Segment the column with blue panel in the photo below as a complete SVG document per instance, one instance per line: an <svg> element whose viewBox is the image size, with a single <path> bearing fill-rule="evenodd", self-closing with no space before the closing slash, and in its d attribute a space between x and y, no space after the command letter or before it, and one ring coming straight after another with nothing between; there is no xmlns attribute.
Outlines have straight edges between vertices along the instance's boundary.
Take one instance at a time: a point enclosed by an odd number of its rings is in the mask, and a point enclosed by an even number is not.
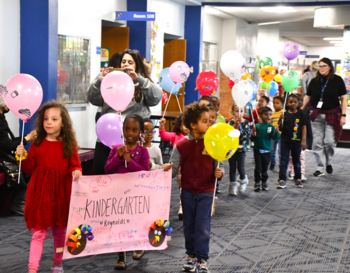
<svg viewBox="0 0 350 273"><path fill-rule="evenodd" d="M50 100L56 99L57 95L57 70L58 48L58 0L20 0L20 72L32 75L39 81L43 89L43 103ZM25 124L25 134L28 134L31 130L35 128L35 123L36 115ZM20 133L22 130L22 121L20 124Z"/></svg>
<svg viewBox="0 0 350 273"><path fill-rule="evenodd" d="M186 57L186 62L191 68L193 65L193 72L190 76L186 82L185 89L185 106L198 100L201 94L195 90L196 86L196 78L199 73L200 65L202 59L203 43L203 6L186 6L185 11L185 37L183 37L187 40Z"/></svg>

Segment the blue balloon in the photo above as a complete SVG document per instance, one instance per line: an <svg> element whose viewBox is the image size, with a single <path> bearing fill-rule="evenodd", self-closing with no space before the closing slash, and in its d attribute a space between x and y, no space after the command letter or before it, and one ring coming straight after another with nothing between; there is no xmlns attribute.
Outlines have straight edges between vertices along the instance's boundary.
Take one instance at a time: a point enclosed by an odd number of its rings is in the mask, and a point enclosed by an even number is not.
<svg viewBox="0 0 350 273"><path fill-rule="evenodd" d="M279 87L277 83L278 82L273 81L269 84L271 84L271 86L269 90L269 96L271 97L275 96L278 91Z"/></svg>
<svg viewBox="0 0 350 273"><path fill-rule="evenodd" d="M253 80L245 80L247 81L251 84L253 88L253 92L251 101L255 101L256 94L257 90L257 86Z"/></svg>
<svg viewBox="0 0 350 273"><path fill-rule="evenodd" d="M177 95L177 94L182 86L182 84L181 83L175 84L171 79L169 75L169 67L168 67L166 68L165 68L160 72L158 80L159 84L163 90L164 90L170 93Z"/></svg>

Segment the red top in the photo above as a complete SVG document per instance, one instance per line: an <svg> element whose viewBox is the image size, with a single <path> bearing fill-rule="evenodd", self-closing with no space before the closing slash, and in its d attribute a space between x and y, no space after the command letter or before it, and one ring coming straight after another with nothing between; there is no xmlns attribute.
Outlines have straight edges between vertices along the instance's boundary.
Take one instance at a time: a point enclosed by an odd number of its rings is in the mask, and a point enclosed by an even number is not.
<svg viewBox="0 0 350 273"><path fill-rule="evenodd" d="M63 146L62 141L49 141L44 139L40 145L36 146L32 142L28 155L26 159L22 161L22 170L26 173L32 176L28 185L24 213L28 229L51 229L57 225L63 228L67 227L70 200L72 184L72 171L77 170L82 171L81 164L77 150L75 151L74 155L68 158L64 158Z"/></svg>
<svg viewBox="0 0 350 273"><path fill-rule="evenodd" d="M179 135L174 132L166 132L165 129L159 129L159 133L160 137L162 140L172 142L173 149L177 142L178 142L185 138L186 137L182 134Z"/></svg>
<svg viewBox="0 0 350 273"><path fill-rule="evenodd" d="M258 115L260 108L258 108L252 111L252 112L252 115L251 115L248 117L244 116L242 117L250 122L253 122L253 120L252 116L253 115L254 118L254 122L255 124L259 123L258 119L259 117Z"/></svg>

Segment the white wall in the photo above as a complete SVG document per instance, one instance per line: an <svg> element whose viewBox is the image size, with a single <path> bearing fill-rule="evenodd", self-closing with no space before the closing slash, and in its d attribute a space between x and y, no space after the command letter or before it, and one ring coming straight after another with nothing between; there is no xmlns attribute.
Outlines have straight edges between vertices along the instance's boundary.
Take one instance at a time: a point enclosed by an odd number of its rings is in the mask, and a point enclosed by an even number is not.
<svg viewBox="0 0 350 273"><path fill-rule="evenodd" d="M341 60L342 58L342 54L343 50L342 47L331 46L329 47L308 47L308 55L320 55L320 58L318 59L306 59L306 64L311 64L311 62L315 60L319 60L321 58L326 57L332 60Z"/></svg>
<svg viewBox="0 0 350 273"><path fill-rule="evenodd" d="M217 43L219 49L221 48L222 30L223 25L223 21L222 19L212 15L205 13L204 12L203 31L203 41L206 42L210 42Z"/></svg>
<svg viewBox="0 0 350 273"><path fill-rule="evenodd" d="M99 74L100 64L100 55L96 54L96 47L101 45L101 20L113 21L113 11L126 11L126 0L104 0L103 2L92 0L58 0L58 34L62 34L76 36L91 38L91 64L90 75L91 81ZM90 105L86 107L76 108L68 108L77 137L79 146L91 148L95 147L96 136L95 131L95 116L97 107Z"/></svg>
<svg viewBox="0 0 350 273"><path fill-rule="evenodd" d="M12 76L16 74L20 73L20 0L2 0L0 3L0 36L2 41L0 43L0 84L5 85L6 81ZM15 136L19 136L19 119L11 112L5 115L10 128Z"/></svg>

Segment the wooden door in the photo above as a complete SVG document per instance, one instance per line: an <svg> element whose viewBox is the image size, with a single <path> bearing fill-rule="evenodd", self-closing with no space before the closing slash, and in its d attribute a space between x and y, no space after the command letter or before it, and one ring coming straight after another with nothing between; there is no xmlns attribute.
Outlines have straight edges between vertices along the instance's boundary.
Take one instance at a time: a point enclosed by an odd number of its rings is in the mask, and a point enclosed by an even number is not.
<svg viewBox="0 0 350 273"><path fill-rule="evenodd" d="M177 40L165 40L163 60L163 68L170 67L172 63L176 62L177 61L182 61L186 62L186 43L187 41L183 39L179 39ZM176 112L180 112L178 104L174 95L172 95L167 108L167 111ZM178 97L182 111L183 111L184 107L184 89L185 83L182 83L183 87L180 89L178 93L183 95ZM164 112L165 106L166 105L162 105L162 109ZM170 93L167 92L168 97L169 99Z"/></svg>
<svg viewBox="0 0 350 273"><path fill-rule="evenodd" d="M114 54L118 52L124 52L125 49L129 49L129 28L127 27L108 27L102 26L101 45L101 47L106 47L110 48L110 57Z"/></svg>

